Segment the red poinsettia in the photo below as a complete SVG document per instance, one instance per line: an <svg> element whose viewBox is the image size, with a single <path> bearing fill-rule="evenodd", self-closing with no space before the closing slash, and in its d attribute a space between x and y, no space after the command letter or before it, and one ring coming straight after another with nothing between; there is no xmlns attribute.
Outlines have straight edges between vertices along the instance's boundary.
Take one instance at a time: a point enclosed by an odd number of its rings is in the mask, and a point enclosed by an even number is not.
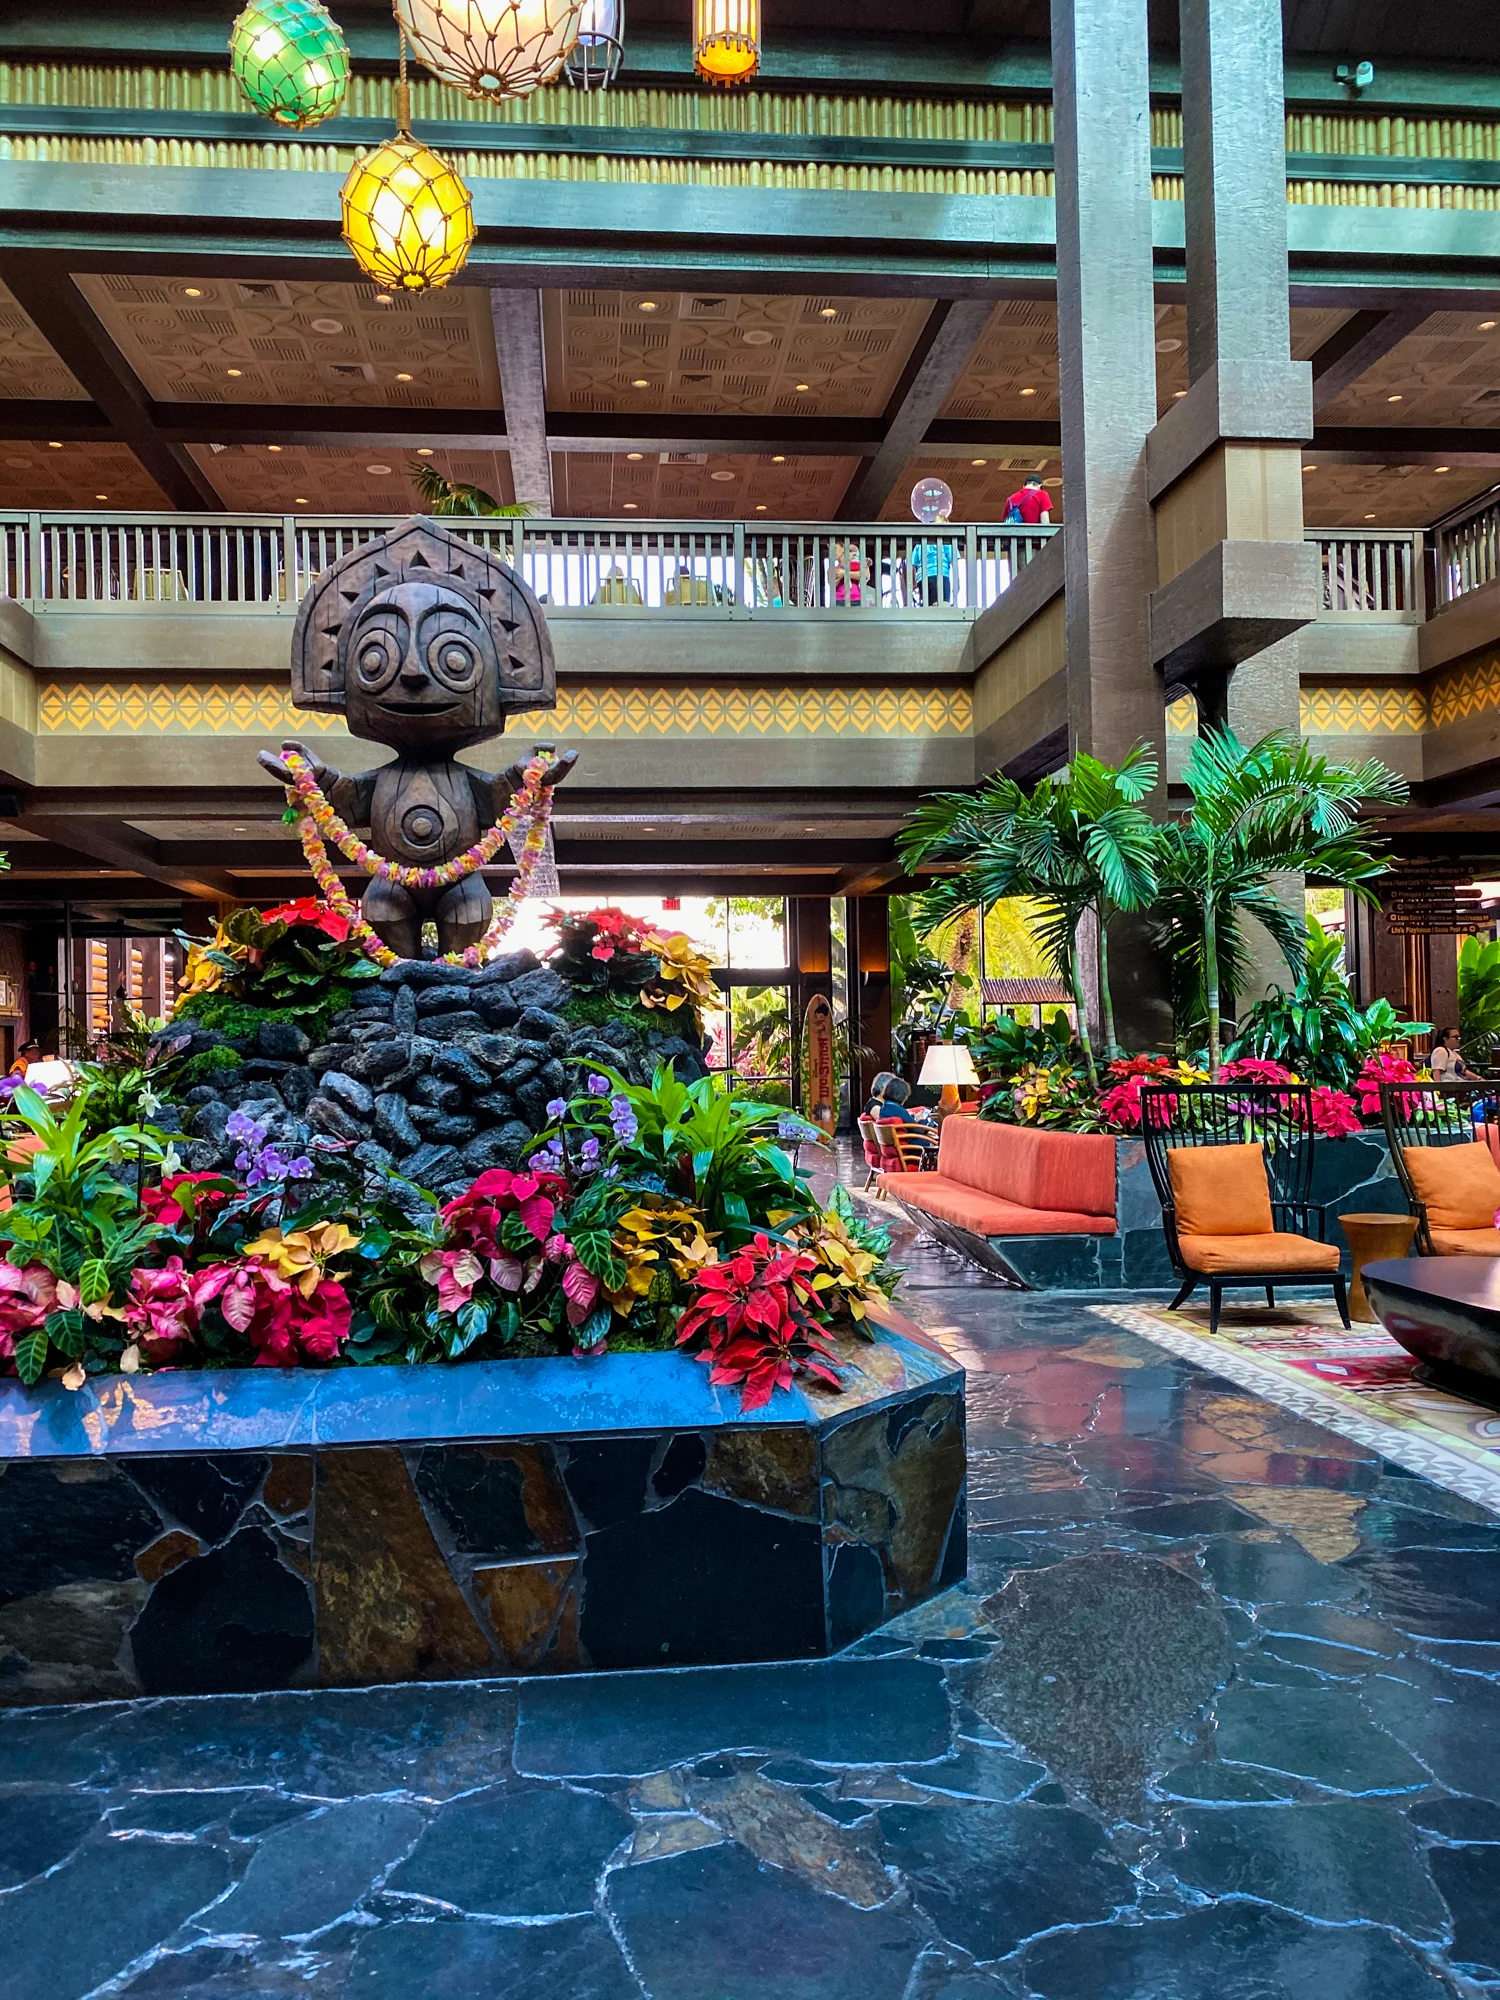
<svg viewBox="0 0 1500 2000"><path fill-rule="evenodd" d="M752 1243L728 1258L702 1267L690 1279L697 1295L679 1320L677 1342L680 1346L701 1337L705 1345L699 1357L710 1367L713 1384L741 1385L744 1409L765 1405L775 1388L788 1389L799 1369L837 1388L840 1379L829 1363L836 1356L818 1316L820 1301L812 1282L816 1257L772 1243L766 1235L757 1233Z"/></svg>
<svg viewBox="0 0 1500 2000"><path fill-rule="evenodd" d="M336 1278L317 1277L308 1288L281 1275L261 1258L245 1258L241 1263L215 1266L195 1276L192 1287L193 1303L198 1313L212 1299L217 1298L224 1318L233 1329L246 1335L255 1351L256 1365L291 1366L304 1362L328 1364L336 1360L351 1327L352 1306L344 1287Z"/></svg>
<svg viewBox="0 0 1500 2000"><path fill-rule="evenodd" d="M141 1206L150 1220L165 1229L174 1229L188 1218L190 1209L195 1225L205 1227L237 1191L235 1183L214 1172L179 1173L164 1178L158 1187L145 1189L141 1195Z"/></svg>
<svg viewBox="0 0 1500 2000"><path fill-rule="evenodd" d="M349 920L336 912L320 898L308 896L297 899L261 913L265 923L284 922L290 927L306 926L318 929L335 942L342 943L348 939L350 932Z"/></svg>

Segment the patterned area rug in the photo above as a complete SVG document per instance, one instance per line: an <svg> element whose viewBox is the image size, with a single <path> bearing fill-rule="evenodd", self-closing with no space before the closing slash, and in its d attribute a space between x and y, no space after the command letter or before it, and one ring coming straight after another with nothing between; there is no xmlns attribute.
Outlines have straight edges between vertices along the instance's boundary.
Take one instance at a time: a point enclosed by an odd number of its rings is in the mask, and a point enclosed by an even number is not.
<svg viewBox="0 0 1500 2000"><path fill-rule="evenodd" d="M1092 1312L1348 1438L1380 1451L1385 1457L1443 1487L1500 1513L1500 1411L1420 1381L1413 1358L1378 1325L1344 1330L1332 1305L1305 1304L1277 1310L1225 1304L1218 1334L1208 1332L1208 1305L1177 1310L1117 1304L1093 1306Z"/></svg>

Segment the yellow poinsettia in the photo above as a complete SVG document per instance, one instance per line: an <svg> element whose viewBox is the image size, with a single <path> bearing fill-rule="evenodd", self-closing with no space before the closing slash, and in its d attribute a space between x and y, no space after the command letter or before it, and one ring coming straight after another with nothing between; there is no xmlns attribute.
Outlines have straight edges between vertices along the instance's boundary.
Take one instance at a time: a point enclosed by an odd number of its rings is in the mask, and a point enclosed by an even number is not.
<svg viewBox="0 0 1500 2000"><path fill-rule="evenodd" d="M666 1198L654 1200L649 1196L620 1216L613 1233L613 1248L626 1267L626 1282L606 1295L614 1309L626 1315L650 1289L665 1253L669 1269L682 1281L714 1256L713 1245L705 1234L698 1210Z"/></svg>
<svg viewBox="0 0 1500 2000"><path fill-rule="evenodd" d="M842 1219L831 1210L821 1215L812 1231L810 1246L819 1263L811 1282L820 1293L837 1293L837 1303L857 1321L865 1318L868 1308L884 1302L885 1295L871 1279L880 1266L878 1258L851 1238Z"/></svg>
<svg viewBox="0 0 1500 2000"><path fill-rule="evenodd" d="M244 1256L257 1258L267 1264L280 1276L295 1284L304 1297L311 1297L330 1260L357 1247L361 1239L340 1222L327 1221L285 1234L275 1227L244 1247Z"/></svg>
<svg viewBox="0 0 1500 2000"><path fill-rule="evenodd" d="M648 991L641 996L646 1007L658 1006L673 1012L686 1003L699 1013L717 1006L720 1002L719 990L712 976L712 960L683 933L654 935L649 946L657 957L661 981L681 987L682 991L667 991L656 997Z"/></svg>

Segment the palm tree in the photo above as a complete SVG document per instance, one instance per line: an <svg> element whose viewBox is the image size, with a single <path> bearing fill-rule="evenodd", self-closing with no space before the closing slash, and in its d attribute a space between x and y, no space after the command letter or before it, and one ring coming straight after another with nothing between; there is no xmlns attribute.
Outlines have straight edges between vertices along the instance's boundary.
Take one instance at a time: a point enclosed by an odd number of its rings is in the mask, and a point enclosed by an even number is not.
<svg viewBox="0 0 1500 2000"><path fill-rule="evenodd" d="M1012 780L992 776L972 793L937 793L922 801L898 840L902 857L910 869L926 861L953 866L918 898L917 919L927 931L964 909L987 911L997 902L1016 895L1029 895L1040 905L1036 940L1048 962L1074 993L1080 1043L1091 1081L1098 1082L1078 948L1078 929L1087 913L1095 915L1099 942L1099 991L1108 1053L1117 1052L1109 982L1107 936L1111 914L1146 909L1156 896L1156 827L1140 803L1156 785L1157 763L1147 747L1138 745L1117 768L1078 752L1066 772L1045 778L1030 793Z"/></svg>
<svg viewBox="0 0 1500 2000"><path fill-rule="evenodd" d="M427 503L429 513L435 517L463 517L522 518L530 516L534 509L527 502L500 504L486 491L476 485L449 480L431 464L418 462L409 465L408 472L420 498Z"/></svg>
<svg viewBox="0 0 1500 2000"><path fill-rule="evenodd" d="M1272 885L1275 875L1312 872L1373 902L1367 883L1386 869L1380 842L1359 829L1359 810L1366 804L1401 804L1407 796L1406 782L1374 758L1353 766L1335 765L1292 736L1273 732L1248 749L1226 728L1201 732L1183 775L1194 802L1190 813L1158 830L1158 868L1163 891L1162 914L1170 921L1179 970L1201 999L1207 1019L1210 1068L1217 1077L1221 1060L1223 992L1242 987L1247 969L1242 923L1251 916L1272 936L1294 976L1300 972L1306 941L1305 920L1279 903Z"/></svg>

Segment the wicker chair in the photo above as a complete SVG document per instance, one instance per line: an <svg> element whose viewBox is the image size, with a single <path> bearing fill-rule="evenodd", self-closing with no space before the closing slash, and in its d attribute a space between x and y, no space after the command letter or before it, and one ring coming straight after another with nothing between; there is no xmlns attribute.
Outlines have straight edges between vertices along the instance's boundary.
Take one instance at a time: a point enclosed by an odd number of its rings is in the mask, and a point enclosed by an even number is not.
<svg viewBox="0 0 1500 2000"><path fill-rule="evenodd" d="M1169 1256L1181 1284L1171 1309L1181 1306L1202 1283L1209 1284L1211 1332L1217 1330L1224 1290L1263 1287L1268 1306L1275 1306L1275 1285L1330 1285L1344 1326L1349 1327L1346 1285L1334 1246L1327 1244L1325 1210L1310 1200L1315 1135L1311 1117L1311 1092L1306 1086L1230 1084L1152 1087L1141 1090L1142 1132L1150 1173L1160 1201ZM1270 1231L1252 1217L1190 1234L1179 1213L1180 1195L1169 1160L1175 1150L1258 1147L1261 1163L1243 1155L1262 1212L1269 1197Z"/></svg>
<svg viewBox="0 0 1500 2000"><path fill-rule="evenodd" d="M1500 1083L1474 1078L1456 1082L1386 1083L1381 1086L1381 1113L1392 1164L1418 1225L1414 1244L1419 1255L1452 1254L1500 1254L1500 1231L1493 1231L1494 1249L1475 1243L1460 1243L1429 1215L1429 1201L1418 1192L1407 1156L1408 1149L1444 1147L1485 1143L1500 1164ZM1433 1227L1438 1229L1441 1240L1434 1240ZM1483 1233L1464 1229L1463 1235Z"/></svg>

